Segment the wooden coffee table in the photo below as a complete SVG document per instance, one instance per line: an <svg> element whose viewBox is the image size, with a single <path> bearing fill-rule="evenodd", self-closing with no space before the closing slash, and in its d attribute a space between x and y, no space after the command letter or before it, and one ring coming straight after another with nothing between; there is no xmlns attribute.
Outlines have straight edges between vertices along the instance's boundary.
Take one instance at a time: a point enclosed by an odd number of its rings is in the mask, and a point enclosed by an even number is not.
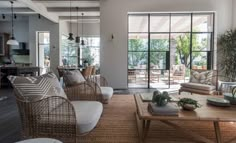
<svg viewBox="0 0 236 143"><path fill-rule="evenodd" d="M208 139L178 125L171 122L172 121L209 121L213 123L216 137L217 143L222 143L219 122L236 122L236 106L226 107L217 107L209 105L208 105L206 100L208 96L195 95L191 96L191 98L196 100L203 106L200 108L198 108L194 111L188 111L180 110L178 116L154 116L149 113L147 109L148 103L149 102L143 102L141 98L140 93L134 94L134 96L137 110L135 113L137 123L139 132L140 142L144 142L146 136L148 132L151 121L153 121L157 120L162 122L174 128L179 131L191 136L197 140L207 143L214 143L214 141ZM190 97L188 96L179 95L175 97L179 97L181 98L185 97Z"/></svg>

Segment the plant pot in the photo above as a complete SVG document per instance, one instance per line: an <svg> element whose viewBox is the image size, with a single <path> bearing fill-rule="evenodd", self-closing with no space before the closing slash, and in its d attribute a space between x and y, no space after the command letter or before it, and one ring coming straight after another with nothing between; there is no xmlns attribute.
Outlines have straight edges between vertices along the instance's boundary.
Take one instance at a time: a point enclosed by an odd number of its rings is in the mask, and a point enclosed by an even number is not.
<svg viewBox="0 0 236 143"><path fill-rule="evenodd" d="M192 111L196 109L196 106L192 104L184 104L182 107L182 109L190 111Z"/></svg>
<svg viewBox="0 0 236 143"><path fill-rule="evenodd" d="M224 99L228 100L229 102L230 100L230 104L235 105L236 105L236 98L235 96L234 98L232 93L223 93L224 97Z"/></svg>

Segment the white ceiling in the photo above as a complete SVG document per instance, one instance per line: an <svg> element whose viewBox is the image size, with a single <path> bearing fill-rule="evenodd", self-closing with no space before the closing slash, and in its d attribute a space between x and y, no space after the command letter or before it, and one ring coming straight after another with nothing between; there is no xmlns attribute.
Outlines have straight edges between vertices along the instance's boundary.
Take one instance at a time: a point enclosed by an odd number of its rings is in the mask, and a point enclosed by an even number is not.
<svg viewBox="0 0 236 143"><path fill-rule="evenodd" d="M14 10L15 14L26 14L24 15L40 14L47 18L47 14L48 15L52 17L55 16L62 20L68 21L68 19L70 16L70 9L69 11L70 6L70 2L69 0L18 0L14 0ZM87 18L83 20L85 21L83 22L89 21L87 22L96 21L94 22L100 21L100 12L99 7L100 9L100 4L99 0L71 0L71 5L74 9L74 12L72 9L71 15L75 17L72 17L72 20L76 18L77 14L76 10L75 12L75 7L83 8L78 13L80 17L83 12ZM10 14L10 9L11 5L9 1L7 0L0 0L0 14ZM42 9L43 9L42 13L40 13L41 8ZM37 11L38 12L34 12L36 7ZM27 1L30 3L29 4L24 2L28 2ZM87 17L91 17L91 19L90 19Z"/></svg>

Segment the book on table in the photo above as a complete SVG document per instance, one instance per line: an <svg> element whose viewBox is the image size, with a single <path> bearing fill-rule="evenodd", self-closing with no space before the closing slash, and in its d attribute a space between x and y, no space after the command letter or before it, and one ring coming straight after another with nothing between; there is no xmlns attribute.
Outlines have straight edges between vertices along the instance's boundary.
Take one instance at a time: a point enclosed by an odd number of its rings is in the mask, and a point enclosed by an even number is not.
<svg viewBox="0 0 236 143"><path fill-rule="evenodd" d="M168 105L162 106L158 106L154 103L150 102L148 105L148 110L152 115L167 116L177 116L179 111L179 110L176 104L170 103L166 104Z"/></svg>

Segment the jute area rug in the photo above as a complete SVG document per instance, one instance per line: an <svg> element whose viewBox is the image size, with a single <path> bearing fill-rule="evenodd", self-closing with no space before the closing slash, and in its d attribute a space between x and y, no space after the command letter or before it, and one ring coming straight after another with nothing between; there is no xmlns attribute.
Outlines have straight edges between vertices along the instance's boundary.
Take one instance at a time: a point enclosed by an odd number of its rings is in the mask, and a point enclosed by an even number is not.
<svg viewBox="0 0 236 143"><path fill-rule="evenodd" d="M102 116L96 128L90 133L82 137L78 137L78 142L81 143L138 143L139 141L137 127L135 118L134 113L136 109L133 95L114 95L110 103L104 106L104 111ZM158 121L152 121L150 127L145 143L195 143L200 142L193 139L187 135L177 131L173 128L166 125ZM181 126L187 128L203 136L215 141L215 135L213 127L213 123L209 122L191 122L187 121L179 122L181 121L174 122ZM220 124L223 142L227 142L236 143L236 139L235 141L231 140L236 138L236 123L222 123Z"/></svg>

